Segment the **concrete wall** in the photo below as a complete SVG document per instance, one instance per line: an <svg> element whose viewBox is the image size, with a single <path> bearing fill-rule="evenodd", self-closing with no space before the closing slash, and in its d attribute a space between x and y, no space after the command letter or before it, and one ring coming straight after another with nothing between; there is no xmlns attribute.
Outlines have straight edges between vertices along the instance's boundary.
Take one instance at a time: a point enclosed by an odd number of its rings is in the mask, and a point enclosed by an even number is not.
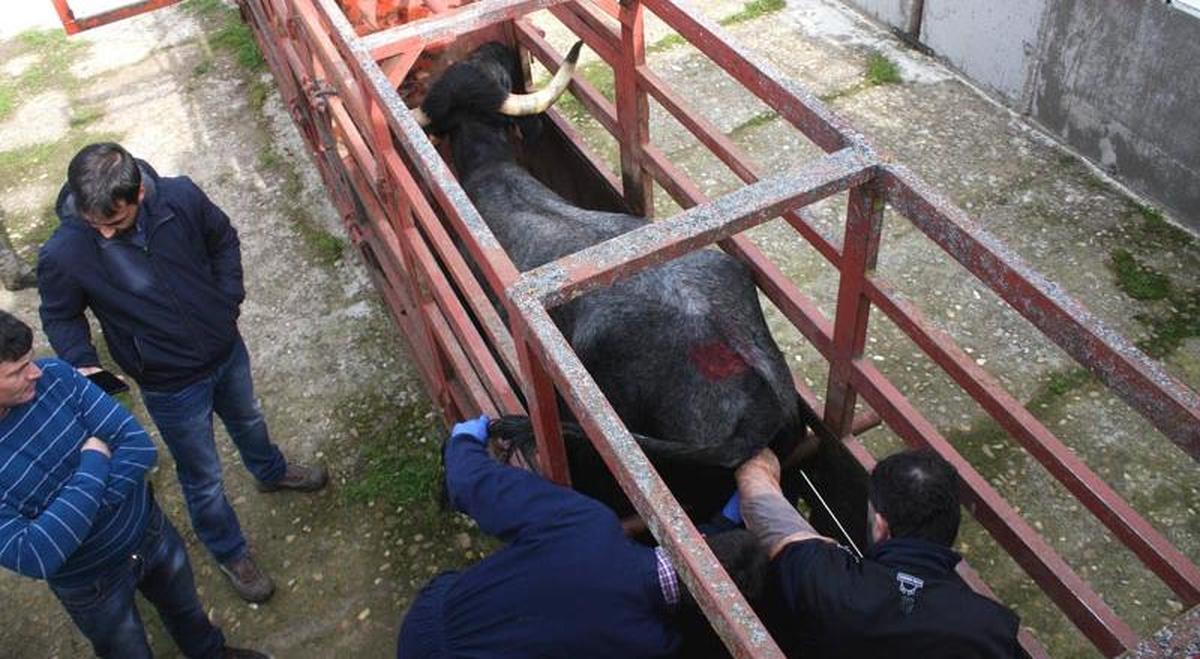
<svg viewBox="0 0 1200 659"><path fill-rule="evenodd" d="M1010 104L1021 103L1035 61L1039 29L1042 22L1046 0L925 0L920 40L984 87L1002 96Z"/></svg>
<svg viewBox="0 0 1200 659"><path fill-rule="evenodd" d="M903 30L907 29L913 8L914 0L856 0L850 3L863 12L880 22Z"/></svg>
<svg viewBox="0 0 1200 659"><path fill-rule="evenodd" d="M941 57L1019 112L1025 113L1069 145L1191 227L1200 231L1200 66L1200 19L1156 0L925 0L919 39ZM904 31L912 0L843 0L878 21Z"/></svg>

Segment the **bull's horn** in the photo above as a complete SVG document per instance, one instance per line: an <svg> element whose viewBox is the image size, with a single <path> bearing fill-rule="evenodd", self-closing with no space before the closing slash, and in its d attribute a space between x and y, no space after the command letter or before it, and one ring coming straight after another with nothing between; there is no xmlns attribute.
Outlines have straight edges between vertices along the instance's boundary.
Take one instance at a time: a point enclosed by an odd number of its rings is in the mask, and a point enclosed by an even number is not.
<svg viewBox="0 0 1200 659"><path fill-rule="evenodd" d="M511 93L499 108L499 113L510 116L522 116L538 114L543 112L550 108L567 89L576 66L583 42L579 40L571 49L551 81L544 87L538 91L526 94Z"/></svg>
<svg viewBox="0 0 1200 659"><path fill-rule="evenodd" d="M419 106L410 110L412 118L423 128L428 127L432 122L432 121L423 110L424 109Z"/></svg>

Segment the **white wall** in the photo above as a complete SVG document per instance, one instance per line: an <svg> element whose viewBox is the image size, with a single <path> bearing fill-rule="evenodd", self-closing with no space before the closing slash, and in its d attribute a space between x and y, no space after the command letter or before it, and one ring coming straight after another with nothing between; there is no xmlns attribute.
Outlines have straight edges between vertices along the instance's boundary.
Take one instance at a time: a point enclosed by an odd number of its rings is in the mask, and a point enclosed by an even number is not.
<svg viewBox="0 0 1200 659"><path fill-rule="evenodd" d="M1046 6L1046 0L926 0L920 38L922 42L974 80L1018 106L1024 105L1028 82L1038 52L1039 32Z"/></svg>

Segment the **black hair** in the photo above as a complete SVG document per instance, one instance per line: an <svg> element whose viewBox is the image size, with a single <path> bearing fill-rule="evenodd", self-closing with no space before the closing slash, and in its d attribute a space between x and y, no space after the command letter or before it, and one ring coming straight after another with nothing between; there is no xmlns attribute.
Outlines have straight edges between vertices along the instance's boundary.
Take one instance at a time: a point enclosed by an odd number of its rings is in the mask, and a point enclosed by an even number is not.
<svg viewBox="0 0 1200 659"><path fill-rule="evenodd" d="M120 145L112 142L88 144L74 156L69 165L67 180L69 189L74 196L76 207L81 214L90 218L103 219L111 217L116 211L116 203L137 204L141 182L141 173L134 158Z"/></svg>
<svg viewBox="0 0 1200 659"><path fill-rule="evenodd" d="M896 453L879 462L870 475L869 486L869 499L877 513L883 516L888 523L892 537L922 539L949 547L955 542L961 518L957 472L948 462L930 448Z"/></svg>
<svg viewBox="0 0 1200 659"><path fill-rule="evenodd" d="M769 559L766 553L751 532L743 528L737 528L731 530L704 536L709 548L746 599L753 603L760 599L763 593ZM680 609L698 608L698 604L680 578Z"/></svg>
<svg viewBox="0 0 1200 659"><path fill-rule="evenodd" d="M432 86L421 106L432 121L428 131L437 134L453 131L466 118L494 126L508 126L512 119L498 113L498 109L512 90L514 80L520 79L516 57L510 48L496 42L489 42L479 47L469 55L446 70Z"/></svg>
<svg viewBox="0 0 1200 659"><path fill-rule="evenodd" d="M32 330L28 325L15 316L4 310L0 310L0 362L15 362L25 356L32 349Z"/></svg>

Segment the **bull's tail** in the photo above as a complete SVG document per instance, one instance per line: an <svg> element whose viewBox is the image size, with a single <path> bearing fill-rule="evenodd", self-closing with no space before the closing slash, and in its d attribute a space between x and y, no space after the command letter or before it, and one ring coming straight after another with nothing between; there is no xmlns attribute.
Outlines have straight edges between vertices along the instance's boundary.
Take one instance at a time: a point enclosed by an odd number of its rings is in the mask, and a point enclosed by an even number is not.
<svg viewBox="0 0 1200 659"><path fill-rule="evenodd" d="M792 375L787 366L786 359L768 332L760 309L758 323L734 323L722 318L716 320L718 329L725 340L744 362L764 380L774 396L785 419L789 423L797 419L797 397ZM754 331L761 326L764 331Z"/></svg>

